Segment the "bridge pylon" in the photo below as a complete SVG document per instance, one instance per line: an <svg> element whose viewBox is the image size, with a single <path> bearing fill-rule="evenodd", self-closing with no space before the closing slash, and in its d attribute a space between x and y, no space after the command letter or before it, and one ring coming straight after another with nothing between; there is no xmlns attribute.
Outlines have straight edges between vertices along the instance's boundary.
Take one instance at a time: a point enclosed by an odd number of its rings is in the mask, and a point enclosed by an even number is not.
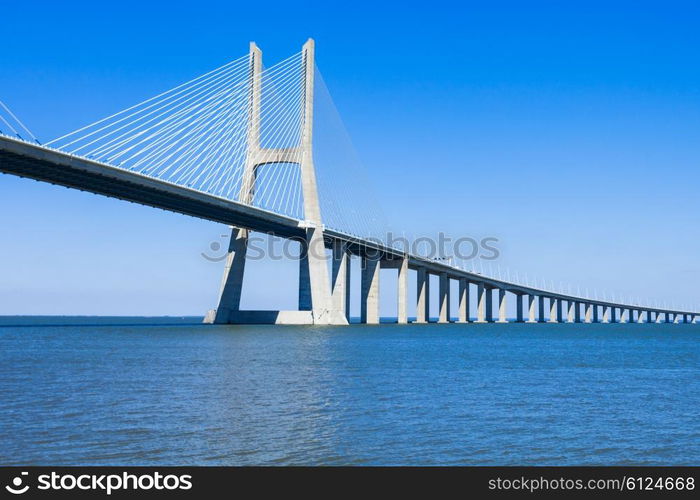
<svg viewBox="0 0 700 500"><path fill-rule="evenodd" d="M301 122L300 139L297 147L287 148L264 147L261 143L261 105L263 96L262 73L262 52L254 42L250 43L249 62L249 104L247 139L247 151L238 202L253 205L258 170L261 166L276 163L297 164L300 169L301 188L303 197L304 220L300 227L303 232L299 262L299 309L295 311L265 311L241 310L240 306L249 235L249 228L231 227L231 235L217 309L208 314L205 322L221 324L235 323L252 324L291 324L348 325L346 311L336 307L332 297L325 246L324 233L313 158L313 119L315 52L314 40L310 39L303 45L301 58L303 85L303 114Z"/></svg>

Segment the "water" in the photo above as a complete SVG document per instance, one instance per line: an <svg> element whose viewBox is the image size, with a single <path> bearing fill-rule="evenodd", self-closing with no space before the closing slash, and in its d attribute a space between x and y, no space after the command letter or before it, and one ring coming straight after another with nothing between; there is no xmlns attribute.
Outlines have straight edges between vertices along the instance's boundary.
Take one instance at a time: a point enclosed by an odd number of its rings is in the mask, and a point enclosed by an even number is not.
<svg viewBox="0 0 700 500"><path fill-rule="evenodd" d="M700 464L700 325L495 325L426 325L329 328L313 327L202 326L187 318L159 320L168 324L144 324L153 320L83 318L78 326L45 326L68 321L43 318L43 326L0 326L0 464L100 465L329 464L510 464L533 465L566 464ZM18 319L0 318L0 324L20 323Z"/></svg>

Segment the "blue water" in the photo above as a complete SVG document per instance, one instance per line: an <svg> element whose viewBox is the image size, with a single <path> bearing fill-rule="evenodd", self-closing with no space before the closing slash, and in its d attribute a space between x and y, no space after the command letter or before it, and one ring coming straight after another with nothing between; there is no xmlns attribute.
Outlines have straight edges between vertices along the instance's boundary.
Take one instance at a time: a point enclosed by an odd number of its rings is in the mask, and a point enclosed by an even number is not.
<svg viewBox="0 0 700 500"><path fill-rule="evenodd" d="M44 326L15 326L28 321L0 317L0 338L0 464L112 464L116 465L245 464L700 464L700 325L572 325L524 324L313 327L200 326L191 318L171 318L149 325L150 319L82 318L79 326L46 326L51 323L67 324L68 319L40 319Z"/></svg>

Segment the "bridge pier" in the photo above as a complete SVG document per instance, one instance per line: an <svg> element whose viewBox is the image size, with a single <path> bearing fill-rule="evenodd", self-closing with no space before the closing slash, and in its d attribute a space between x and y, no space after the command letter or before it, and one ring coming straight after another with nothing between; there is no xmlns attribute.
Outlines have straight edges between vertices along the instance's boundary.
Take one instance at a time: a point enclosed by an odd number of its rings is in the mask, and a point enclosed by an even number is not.
<svg viewBox="0 0 700 500"><path fill-rule="evenodd" d="M215 315L210 321L216 324L221 324L230 323L234 314L239 311L242 292L242 287L248 241L248 230L234 227L231 227L231 234L219 296L219 305L216 310Z"/></svg>
<svg viewBox="0 0 700 500"><path fill-rule="evenodd" d="M516 322L520 323L524 322L523 311L524 294L518 293L515 295L516 299Z"/></svg>
<svg viewBox="0 0 700 500"><path fill-rule="evenodd" d="M483 283L479 282L477 285L477 318L476 323L486 323L486 289Z"/></svg>
<svg viewBox="0 0 700 500"><path fill-rule="evenodd" d="M536 296L529 293L528 298L528 323L537 323L536 314Z"/></svg>
<svg viewBox="0 0 700 500"><path fill-rule="evenodd" d="M380 274L382 269L397 269L397 324L408 324L408 318L407 304L408 300L408 260L405 256L400 258L384 258L380 260Z"/></svg>
<svg viewBox="0 0 700 500"><path fill-rule="evenodd" d="M581 303L577 301L574 301L574 314L575 318L574 319L575 323L581 323L581 313L580 309Z"/></svg>
<svg viewBox="0 0 700 500"><path fill-rule="evenodd" d="M450 285L449 278L446 272L442 272L439 276L439 316L438 323L450 323Z"/></svg>
<svg viewBox="0 0 700 500"><path fill-rule="evenodd" d="M625 315L626 311L624 308L619 308L619 316L618 323L622 324L627 323L627 320Z"/></svg>
<svg viewBox="0 0 700 500"><path fill-rule="evenodd" d="M503 288L499 288L499 306L498 313L499 311L498 319L497 323L508 323L506 316L507 301L506 290Z"/></svg>
<svg viewBox="0 0 700 500"><path fill-rule="evenodd" d="M491 323L494 321L493 316L493 288L486 287L485 298L486 317L485 318L486 322Z"/></svg>
<svg viewBox="0 0 700 500"><path fill-rule="evenodd" d="M556 301L556 313L557 321L560 322L564 322L563 309L563 301L561 298L557 298Z"/></svg>
<svg viewBox="0 0 700 500"><path fill-rule="evenodd" d="M610 321L610 307L608 306L603 306L603 316L602 323L609 323Z"/></svg>
<svg viewBox="0 0 700 500"><path fill-rule="evenodd" d="M572 323L574 322L574 318L575 304L573 300L568 300L567 303L568 307L567 316L567 323Z"/></svg>
<svg viewBox="0 0 700 500"><path fill-rule="evenodd" d="M303 311L312 311L312 296L309 261L309 249L307 241L303 241L301 245L301 252L299 262L299 274L298 297L298 310Z"/></svg>
<svg viewBox="0 0 700 500"><path fill-rule="evenodd" d="M587 303L586 305L585 303L585 317L584 322L589 324L592 322L592 318L593 312L592 313L593 306L591 303Z"/></svg>
<svg viewBox="0 0 700 500"><path fill-rule="evenodd" d="M549 297L550 304L549 323L558 323L559 321L559 317L557 309L557 301L558 300L553 297Z"/></svg>
<svg viewBox="0 0 700 500"><path fill-rule="evenodd" d="M597 305L593 305L593 323L599 323L599 306Z"/></svg>
<svg viewBox="0 0 700 500"><path fill-rule="evenodd" d="M362 256L361 291L361 322L367 324L379 324L380 317L379 312L380 274L381 265L379 259L365 256Z"/></svg>
<svg viewBox="0 0 700 500"><path fill-rule="evenodd" d="M538 299L538 322L543 324L546 320L545 315L545 297L539 294Z"/></svg>
<svg viewBox="0 0 700 500"><path fill-rule="evenodd" d="M349 322L350 314L350 256L347 243L336 240L332 244L332 254L333 258L332 273L332 298L334 310L342 314Z"/></svg>
<svg viewBox="0 0 700 500"><path fill-rule="evenodd" d="M458 323L466 323L470 321L469 314L469 281L465 278L459 278L459 308Z"/></svg>
<svg viewBox="0 0 700 500"><path fill-rule="evenodd" d="M417 270L417 300L416 323L426 323L429 319L429 276L425 267L419 267Z"/></svg>
<svg viewBox="0 0 700 500"><path fill-rule="evenodd" d="M407 305L408 301L408 258L404 257L401 261L398 269L397 292L397 322L400 324L408 324L408 309Z"/></svg>

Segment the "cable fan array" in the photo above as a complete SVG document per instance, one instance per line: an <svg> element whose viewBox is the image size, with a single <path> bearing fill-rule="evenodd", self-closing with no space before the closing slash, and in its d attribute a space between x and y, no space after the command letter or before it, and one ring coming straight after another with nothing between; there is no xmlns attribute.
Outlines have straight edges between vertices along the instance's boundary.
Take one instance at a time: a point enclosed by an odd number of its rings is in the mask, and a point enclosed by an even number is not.
<svg viewBox="0 0 700 500"><path fill-rule="evenodd" d="M159 95L47 143L60 150L234 201L239 201L248 150L248 132L250 120L252 89L248 56L244 56ZM300 52L262 71L260 89L260 146L264 148L293 148L299 144L303 116L304 72L302 56ZM300 170L296 164L269 163L258 167L252 205L303 220L303 206L301 193Z"/></svg>
<svg viewBox="0 0 700 500"><path fill-rule="evenodd" d="M388 244L390 232L379 198L374 192L370 178L352 143L350 136L320 71L316 68L315 73L313 145L314 163L317 175L319 195L324 224L328 227L359 238L372 240Z"/></svg>
<svg viewBox="0 0 700 500"><path fill-rule="evenodd" d="M286 155L287 163L278 162L274 150L292 150L300 145L305 107L305 69L302 51L262 71L258 91L253 83L249 56L244 56L161 94L51 141L47 145L67 152L230 200L242 202L294 218L304 220L300 157ZM320 72L315 69L314 133L313 150L323 221L329 227L357 237L385 241L388 233L385 219ZM249 144L252 119L252 103L260 100L260 127L257 147L251 150ZM255 155L256 169L254 182L243 177L251 173L245 168L248 155ZM247 196L253 183L253 197Z"/></svg>

